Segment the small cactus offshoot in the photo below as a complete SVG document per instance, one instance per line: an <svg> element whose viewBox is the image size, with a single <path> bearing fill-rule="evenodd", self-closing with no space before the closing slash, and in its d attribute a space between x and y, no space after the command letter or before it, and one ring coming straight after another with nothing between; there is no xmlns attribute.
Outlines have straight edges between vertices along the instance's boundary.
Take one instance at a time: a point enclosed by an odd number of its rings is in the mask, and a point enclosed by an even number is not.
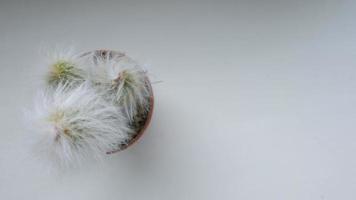
<svg viewBox="0 0 356 200"><path fill-rule="evenodd" d="M63 60L58 60L58 61L54 63L49 67L51 67L50 71L48 75L48 83L52 85L56 85L60 83L61 82L72 82L82 80L85 78L80 75L82 74L81 69L78 68L74 62Z"/></svg>

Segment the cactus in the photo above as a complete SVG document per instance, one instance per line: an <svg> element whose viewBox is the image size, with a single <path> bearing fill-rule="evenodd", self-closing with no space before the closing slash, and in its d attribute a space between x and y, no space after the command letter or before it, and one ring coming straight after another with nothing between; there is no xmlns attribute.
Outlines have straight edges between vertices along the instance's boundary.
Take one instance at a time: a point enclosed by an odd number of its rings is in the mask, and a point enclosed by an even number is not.
<svg viewBox="0 0 356 200"><path fill-rule="evenodd" d="M75 63L69 62L71 61L61 60L56 61L51 67L50 74L49 72L48 79L48 83L51 85L56 85L60 83L61 82L70 82L79 81L85 79L79 74L81 74L81 70L80 69L76 67Z"/></svg>
<svg viewBox="0 0 356 200"><path fill-rule="evenodd" d="M61 83L53 88L48 88L40 92L37 97L35 103L35 108L31 113L33 136L37 137L36 151L49 159L53 163L61 167L70 167L79 165L85 160L93 158L100 160L105 152L116 148L118 142L124 143L128 141L130 130L127 125L127 121L119 109L115 106L102 99L98 93L86 82L74 88L69 83L63 84Z"/></svg>
<svg viewBox="0 0 356 200"><path fill-rule="evenodd" d="M90 80L102 91L106 91L106 95L110 97L113 102L122 108L124 113L131 123L133 122L135 117L138 113L138 111L147 111L148 107L150 92L147 82L148 80L146 71L142 68L134 61L123 53L119 52L110 52L104 55L99 53L95 54L93 61L90 66L89 74Z"/></svg>
<svg viewBox="0 0 356 200"><path fill-rule="evenodd" d="M47 84L51 86L55 86L61 83L69 82L72 85L80 83L84 81L87 77L84 63L80 56L76 55L72 49L64 49L48 53L47 70L45 77Z"/></svg>

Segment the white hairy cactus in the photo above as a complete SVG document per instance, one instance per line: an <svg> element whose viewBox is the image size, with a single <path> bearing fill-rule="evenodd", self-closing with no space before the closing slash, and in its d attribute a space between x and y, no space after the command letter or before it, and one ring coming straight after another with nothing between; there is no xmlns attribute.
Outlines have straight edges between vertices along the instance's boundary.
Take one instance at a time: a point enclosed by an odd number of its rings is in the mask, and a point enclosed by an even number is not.
<svg viewBox="0 0 356 200"><path fill-rule="evenodd" d="M104 55L93 54L94 58L89 66L89 79L98 87L100 91L106 91L106 95L109 96L114 103L122 107L124 113L129 120L132 121L139 110L147 110L149 101L150 91L147 82L148 80L146 71L136 62L121 52L110 52Z"/></svg>
<svg viewBox="0 0 356 200"><path fill-rule="evenodd" d="M75 52L73 48L68 48L64 49L57 49L46 52L47 62L45 63L46 71L45 77L47 84L51 85L55 85L64 82L78 83L82 82L86 79L87 73L86 66L83 59L77 54Z"/></svg>
<svg viewBox="0 0 356 200"><path fill-rule="evenodd" d="M31 125L32 135L36 142L35 149L40 155L46 157L54 164L60 167L68 167L80 165L84 161L88 159L99 159L103 157L106 152L117 148L119 144L117 142L127 142L130 138L129 134L131 130L128 127L127 121L118 108L118 107L102 99L102 97L86 81L78 86L74 86L70 83L59 83L58 85L50 87L39 93L35 101L34 109L29 116L32 126Z"/></svg>

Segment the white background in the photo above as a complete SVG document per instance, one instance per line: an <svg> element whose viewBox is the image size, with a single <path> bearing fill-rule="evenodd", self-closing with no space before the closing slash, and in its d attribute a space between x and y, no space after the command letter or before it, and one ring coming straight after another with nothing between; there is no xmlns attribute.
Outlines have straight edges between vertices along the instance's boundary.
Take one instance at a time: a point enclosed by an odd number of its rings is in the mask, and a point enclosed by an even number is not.
<svg viewBox="0 0 356 200"><path fill-rule="evenodd" d="M17 199L84 199L167 200L180 199L303 200L341 200L356 199L356 110L355 106L356 94L356 2L339 0L265 1L178 1L174 2L142 1L16 1L0 1L0 199L8 200ZM139 142L127 150L108 157L104 163L89 165L80 170L57 174L45 173L32 158L26 146L26 133L22 127L22 109L31 105L39 77L33 75L41 58L39 51L43 46L60 45L64 46L73 44L81 51L103 48L123 50L141 62L148 65L154 81L164 81L154 85L156 104L151 126Z"/></svg>

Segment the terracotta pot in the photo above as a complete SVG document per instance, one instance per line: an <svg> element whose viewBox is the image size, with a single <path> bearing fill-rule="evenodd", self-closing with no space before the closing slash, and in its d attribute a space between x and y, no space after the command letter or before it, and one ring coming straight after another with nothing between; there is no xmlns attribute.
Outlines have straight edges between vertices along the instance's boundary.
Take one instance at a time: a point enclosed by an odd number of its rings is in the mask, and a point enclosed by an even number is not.
<svg viewBox="0 0 356 200"><path fill-rule="evenodd" d="M133 137L127 144L119 146L118 144L118 149L115 149L105 153L110 154L112 154L123 150L129 147L135 143L145 132L149 125L152 117L154 106L154 97L151 83L148 77L146 77L146 85L149 89L150 93L149 100L149 109L147 113L145 118L145 122L143 124L137 132ZM124 57L132 61L132 59L128 57L123 53L122 52L105 49L100 49L102 50L96 50L92 52L88 52L81 55L84 56L92 55L92 53L97 57L108 57L106 56L120 58Z"/></svg>

